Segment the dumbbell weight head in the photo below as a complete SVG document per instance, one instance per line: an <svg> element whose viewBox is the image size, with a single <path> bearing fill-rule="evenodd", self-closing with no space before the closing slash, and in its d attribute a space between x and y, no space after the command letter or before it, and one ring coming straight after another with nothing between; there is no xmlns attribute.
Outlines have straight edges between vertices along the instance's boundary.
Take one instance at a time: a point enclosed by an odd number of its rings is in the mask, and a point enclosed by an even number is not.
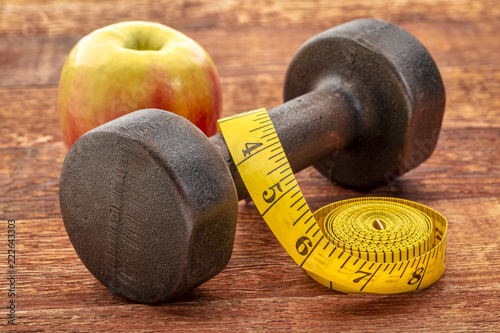
<svg viewBox="0 0 500 333"><path fill-rule="evenodd" d="M213 277L225 267L231 256L238 210L236 191L225 161L203 133L187 120L172 113L153 109L137 111L93 129L74 143L65 160L60 179L60 206L66 229L75 250L86 267L99 281L116 294L143 303L161 303L180 295Z"/></svg>
<svg viewBox="0 0 500 333"><path fill-rule="evenodd" d="M347 187L370 188L392 181L396 177L419 165L431 155L436 145L445 106L445 90L438 68L426 49L415 37L396 25L383 21L372 19L360 19L342 25L319 34L302 45L293 58L286 73L284 88L284 100L288 101L325 85L340 86L351 95L352 111L356 112L358 131L359 135L352 144L334 152L329 157L314 165L320 172L333 181Z"/></svg>

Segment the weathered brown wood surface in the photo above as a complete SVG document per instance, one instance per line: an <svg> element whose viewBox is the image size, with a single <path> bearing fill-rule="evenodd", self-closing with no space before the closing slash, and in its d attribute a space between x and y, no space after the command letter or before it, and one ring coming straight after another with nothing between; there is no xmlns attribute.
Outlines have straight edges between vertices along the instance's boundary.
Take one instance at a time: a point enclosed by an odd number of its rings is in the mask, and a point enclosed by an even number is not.
<svg viewBox="0 0 500 333"><path fill-rule="evenodd" d="M0 236L0 330L7 329L8 284L7 275L7 221L15 218L17 237L16 315L17 331L345 331L483 332L500 331L500 125L500 3L496 0L425 0L281 1L267 0L247 1L95 0L87 1L51 0L2 0L0 4ZM66 151L59 128L56 106L58 77L68 51L82 36L101 26L124 20L146 20L160 22L178 29L198 41L212 55L221 76L224 98L224 115L263 107L272 108L280 103L284 70L294 52L304 41L325 29L360 17L375 17L399 24L417 37L429 50L440 68L447 91L447 105L442 133L436 151L427 162L403 177L394 186L383 186L365 194L334 186L310 167L297 175L299 183L312 210L335 200L368 195L394 196L420 202L441 212L449 219L448 266L443 278L426 290L402 295L346 295L328 290L310 279L291 259L276 240L253 206L241 202L239 220L232 259L220 275L183 297L161 306L135 304L114 295L96 281L80 262L67 237L59 211L58 178Z"/></svg>

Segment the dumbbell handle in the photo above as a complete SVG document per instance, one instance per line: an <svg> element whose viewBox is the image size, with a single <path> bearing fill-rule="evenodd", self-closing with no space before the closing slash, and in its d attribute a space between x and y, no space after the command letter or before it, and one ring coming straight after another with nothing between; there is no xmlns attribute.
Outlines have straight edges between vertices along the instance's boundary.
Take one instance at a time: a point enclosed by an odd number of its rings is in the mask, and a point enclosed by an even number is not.
<svg viewBox="0 0 500 333"><path fill-rule="evenodd" d="M296 173L318 162L334 152L350 144L355 137L360 126L356 121L358 117L354 97L337 84L326 84L322 87L288 101L277 107L269 110L269 114L293 172ZM208 138L219 149L232 175L238 194L238 200L246 199L249 195L229 151L222 134L220 133Z"/></svg>

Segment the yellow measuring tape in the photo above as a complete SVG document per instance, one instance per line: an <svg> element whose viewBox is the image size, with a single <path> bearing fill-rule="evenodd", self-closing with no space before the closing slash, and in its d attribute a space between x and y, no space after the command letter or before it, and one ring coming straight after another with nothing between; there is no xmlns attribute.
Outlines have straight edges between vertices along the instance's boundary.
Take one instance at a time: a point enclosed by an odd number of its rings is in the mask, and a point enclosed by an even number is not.
<svg viewBox="0 0 500 333"><path fill-rule="evenodd" d="M325 206L312 214L299 188L268 113L264 108L219 120L219 129L223 134L234 162L257 208L277 238L297 264L305 270L309 276L325 286L346 293L401 293L425 288L439 279L445 270L446 260L447 220L439 213L418 203L394 198L360 198L342 201Z"/></svg>

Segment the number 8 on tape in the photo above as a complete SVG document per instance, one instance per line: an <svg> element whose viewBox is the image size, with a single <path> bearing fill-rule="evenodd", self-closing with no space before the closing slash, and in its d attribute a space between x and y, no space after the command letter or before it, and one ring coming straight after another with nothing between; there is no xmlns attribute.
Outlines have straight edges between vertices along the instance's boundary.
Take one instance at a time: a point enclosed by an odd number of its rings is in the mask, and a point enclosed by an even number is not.
<svg viewBox="0 0 500 333"><path fill-rule="evenodd" d="M277 238L296 263L306 271L308 275L325 286L346 293L401 293L425 288L439 279L445 270L446 260L447 220L439 213L418 203L394 198L360 198L341 201L325 206L312 214L299 188L268 113L265 108L219 120L219 130L223 135L235 164L258 210Z"/></svg>

